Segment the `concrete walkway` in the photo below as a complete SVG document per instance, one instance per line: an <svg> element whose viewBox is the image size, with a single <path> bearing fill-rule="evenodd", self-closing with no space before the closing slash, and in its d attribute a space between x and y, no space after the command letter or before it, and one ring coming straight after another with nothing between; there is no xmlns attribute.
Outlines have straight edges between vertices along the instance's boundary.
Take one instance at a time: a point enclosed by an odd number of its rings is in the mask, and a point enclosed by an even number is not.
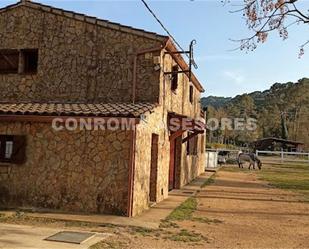
<svg viewBox="0 0 309 249"><path fill-rule="evenodd" d="M73 221L86 222L107 224L111 224L125 226L137 226L155 229L159 227L161 220L166 218L172 211L188 198L195 195L197 191L201 190L201 185L215 172L204 172L201 176L197 178L189 184L178 190L174 190L169 193L169 197L163 201L157 204L144 212L140 215L136 217L132 218L118 216L108 215L93 215L73 214L49 212L39 213L27 213L28 216L35 217L55 219L67 221Z"/></svg>
<svg viewBox="0 0 309 249"><path fill-rule="evenodd" d="M109 234L102 234L98 233L92 238L88 240L81 244L72 244L68 243L52 242L44 240L46 238L59 232L64 230L49 228L39 227L20 225L16 225L6 224L0 223L0 249L48 249L88 249L92 245L110 236Z"/></svg>

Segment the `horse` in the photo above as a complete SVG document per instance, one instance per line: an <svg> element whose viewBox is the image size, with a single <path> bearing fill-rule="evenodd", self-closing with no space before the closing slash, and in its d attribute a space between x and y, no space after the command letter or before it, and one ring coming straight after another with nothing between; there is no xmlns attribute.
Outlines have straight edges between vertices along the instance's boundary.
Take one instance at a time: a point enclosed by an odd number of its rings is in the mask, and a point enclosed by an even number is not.
<svg viewBox="0 0 309 249"><path fill-rule="evenodd" d="M250 171L252 165L253 167L253 169L255 169L255 165L256 163L260 171L262 167L262 163L261 160L255 155L257 154L251 153L239 153L237 159L238 164L239 168L243 168L243 164L246 162L249 162L249 169Z"/></svg>

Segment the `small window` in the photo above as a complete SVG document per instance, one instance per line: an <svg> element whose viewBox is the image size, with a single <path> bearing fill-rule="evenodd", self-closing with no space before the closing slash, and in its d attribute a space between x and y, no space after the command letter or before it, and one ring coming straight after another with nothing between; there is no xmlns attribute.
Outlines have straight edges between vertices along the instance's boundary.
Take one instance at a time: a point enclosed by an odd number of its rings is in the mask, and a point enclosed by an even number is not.
<svg viewBox="0 0 309 249"><path fill-rule="evenodd" d="M18 50L0 50L0 74L16 74L18 73L19 59L19 54Z"/></svg>
<svg viewBox="0 0 309 249"><path fill-rule="evenodd" d="M22 72L26 74L30 74L37 73L38 63L38 50L36 49L29 50L31 49L27 50L22 50L23 69Z"/></svg>
<svg viewBox="0 0 309 249"><path fill-rule="evenodd" d="M189 92L189 99L190 103L193 103L193 87L194 86L190 85Z"/></svg>
<svg viewBox="0 0 309 249"><path fill-rule="evenodd" d="M171 85L171 89L172 91L176 91L176 90L178 87L178 70L179 72L178 66L173 66L172 69L172 74Z"/></svg>
<svg viewBox="0 0 309 249"><path fill-rule="evenodd" d="M25 156L26 140L25 136L18 136L4 135L0 135L0 162L9 163L19 164L23 164L25 161Z"/></svg>

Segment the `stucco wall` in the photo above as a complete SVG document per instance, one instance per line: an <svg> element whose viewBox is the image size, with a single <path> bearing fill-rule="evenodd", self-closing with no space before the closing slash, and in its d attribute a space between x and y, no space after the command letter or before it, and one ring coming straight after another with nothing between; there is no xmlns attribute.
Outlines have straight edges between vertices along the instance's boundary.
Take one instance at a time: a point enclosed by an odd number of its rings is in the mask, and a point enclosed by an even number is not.
<svg viewBox="0 0 309 249"><path fill-rule="evenodd" d="M0 123L0 134L27 135L27 143L26 151L27 159L24 165L0 165L0 205L29 206L75 211L102 213L110 213L122 215L126 214L128 201L128 170L130 158L131 136L131 131L63 131L57 132L51 129L50 124L30 123Z"/></svg>
<svg viewBox="0 0 309 249"><path fill-rule="evenodd" d="M39 60L38 73L33 75L21 75L16 74L0 75L0 101L5 102L65 102L130 102L132 98L133 66L134 56L137 51L160 46L162 41L154 40L129 33L107 28L53 13L30 8L25 6L21 6L0 13L0 49L16 49L39 48ZM159 78L160 72L154 70L153 56L138 56L137 70L136 101L158 102L159 90Z"/></svg>

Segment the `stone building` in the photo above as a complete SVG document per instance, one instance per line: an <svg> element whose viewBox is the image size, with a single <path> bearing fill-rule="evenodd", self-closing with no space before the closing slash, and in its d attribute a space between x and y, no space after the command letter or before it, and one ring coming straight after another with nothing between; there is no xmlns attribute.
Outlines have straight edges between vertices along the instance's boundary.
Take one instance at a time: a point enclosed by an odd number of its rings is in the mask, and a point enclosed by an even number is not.
<svg viewBox="0 0 309 249"><path fill-rule="evenodd" d="M170 190L180 188L204 171L204 155L205 141L203 117L200 107L200 95L204 90L196 77L188 72L189 67L169 37L33 2L23 0L0 10L0 206L5 208L26 206L74 212L105 213L129 216L138 215L152 204L167 198ZM80 127L83 120L89 121L88 126ZM115 123L119 126L107 127ZM175 129L171 129L172 122ZM70 123L70 127L63 126Z"/></svg>

